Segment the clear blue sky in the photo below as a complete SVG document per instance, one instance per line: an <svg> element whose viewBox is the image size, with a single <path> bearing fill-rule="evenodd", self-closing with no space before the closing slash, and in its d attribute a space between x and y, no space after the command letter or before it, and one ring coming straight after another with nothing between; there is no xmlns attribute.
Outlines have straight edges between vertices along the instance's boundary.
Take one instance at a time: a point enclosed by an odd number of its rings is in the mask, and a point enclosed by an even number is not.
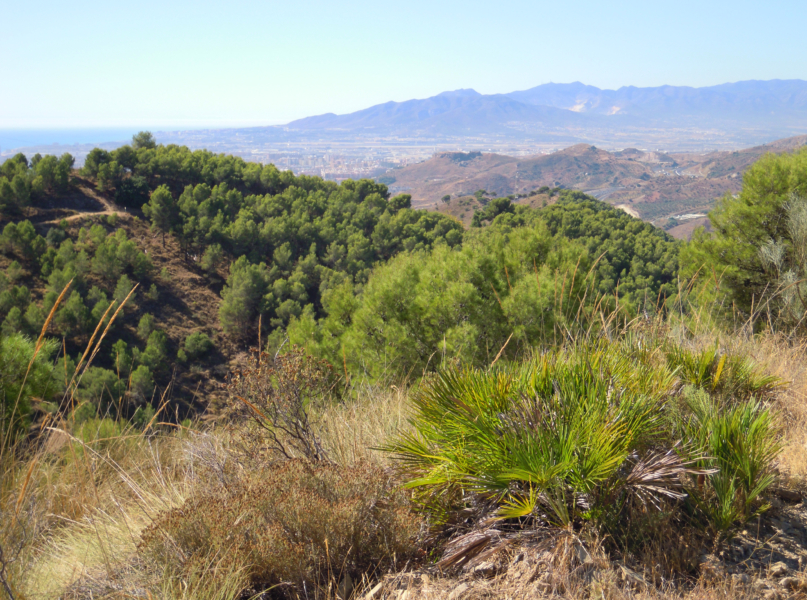
<svg viewBox="0 0 807 600"><path fill-rule="evenodd" d="M748 79L807 79L807 10L802 0L662 2L649 1L426 1L370 2L155 0L132 2L42 0L38 2L5 2L0 15L0 128L149 126L166 128L272 124L323 112L345 113L385 101L427 97L449 89L473 88L482 93L510 92L548 82L580 81L601 87L673 85L701 86Z"/></svg>

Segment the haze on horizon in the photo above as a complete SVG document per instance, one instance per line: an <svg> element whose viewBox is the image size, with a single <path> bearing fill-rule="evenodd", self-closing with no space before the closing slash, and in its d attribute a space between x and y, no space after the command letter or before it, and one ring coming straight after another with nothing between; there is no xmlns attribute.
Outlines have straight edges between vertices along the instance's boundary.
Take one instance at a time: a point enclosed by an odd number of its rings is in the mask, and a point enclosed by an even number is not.
<svg viewBox="0 0 807 600"><path fill-rule="evenodd" d="M807 12L795 1L770 2L763 10L756 2L680 2L659 7L632 0L613 6L587 0L572 7L548 2L513 1L496 5L475 1L385 3L261 2L238 0L227 3L146 0L136 7L85 0L68 4L48 0L40 4L13 3L5 8L0 53L12 59L0 63L0 128L154 127L177 128L269 125L327 112L346 113L387 101L429 97L449 89L472 88L484 94L513 92L545 83L577 81L607 89L632 86L683 85L698 87L751 79L807 79L807 67L801 51L802 32L807 28Z"/></svg>

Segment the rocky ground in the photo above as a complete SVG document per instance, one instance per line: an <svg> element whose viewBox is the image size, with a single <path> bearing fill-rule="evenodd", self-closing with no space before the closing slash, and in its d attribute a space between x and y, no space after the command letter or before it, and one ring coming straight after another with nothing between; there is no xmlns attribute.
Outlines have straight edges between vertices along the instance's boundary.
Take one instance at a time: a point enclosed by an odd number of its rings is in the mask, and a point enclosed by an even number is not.
<svg viewBox="0 0 807 600"><path fill-rule="evenodd" d="M378 584L354 596L366 600L421 600L443 598L450 600L473 600L487 598L657 598L752 599L777 600L807 598L807 502L799 493L784 491L771 499L771 508L762 516L746 524L745 528L708 551L696 555L693 576L669 580L653 572L653 568L640 558L615 560L597 548L590 548L576 540L547 549L545 545L513 547L491 560L472 562L464 569L453 573L442 573L436 566L389 575Z"/></svg>

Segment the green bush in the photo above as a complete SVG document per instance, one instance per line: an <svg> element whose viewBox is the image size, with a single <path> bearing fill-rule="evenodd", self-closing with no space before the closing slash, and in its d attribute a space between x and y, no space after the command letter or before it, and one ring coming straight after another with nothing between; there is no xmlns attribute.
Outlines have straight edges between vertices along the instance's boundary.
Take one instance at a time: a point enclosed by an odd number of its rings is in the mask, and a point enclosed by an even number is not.
<svg viewBox="0 0 807 600"><path fill-rule="evenodd" d="M704 300L714 300L712 310L729 322L751 318L772 327L803 327L807 313L805 276L807 272L807 200L803 197L807 186L807 150L803 148L796 151L764 155L744 173L742 189L738 196L728 194L718 201L714 209L709 213L710 231L700 228L693 234L692 241L684 247L681 254L682 274L689 279L695 277Z"/></svg>
<svg viewBox="0 0 807 600"><path fill-rule="evenodd" d="M126 381L118 376L116 372L100 367L92 366L84 373L79 387L75 394L75 400L89 403L96 407L100 415L104 417L109 416L113 418L118 418L118 409L121 400L126 391Z"/></svg>
<svg viewBox="0 0 807 600"><path fill-rule="evenodd" d="M666 358L668 366L675 371L684 383L700 388L726 399L735 398L766 397L785 383L778 378L765 373L748 357L721 351L718 345L700 350L689 349L677 344L666 344Z"/></svg>
<svg viewBox="0 0 807 600"><path fill-rule="evenodd" d="M402 460L411 479L409 485L419 491L420 500L442 521L452 512L463 509L463 488L497 500L499 517L530 517L562 527L586 519L612 517L631 496L644 494L643 481L630 478L639 464L651 464L660 450L666 454L671 447L663 441L660 410L675 378L665 369L658 369L636 362L619 351L616 345L601 344L545 354L520 366L496 371L446 371L433 378L415 398L414 431L389 448ZM674 478L658 479L659 494L677 494L680 486ZM684 468L679 460L675 467Z"/></svg>
<svg viewBox="0 0 807 600"><path fill-rule="evenodd" d="M521 364L490 370L447 370L429 379L416 396L412 431L387 448L400 459L403 470L420 503L436 522L454 521L463 511L476 508L503 519L526 519L534 525L583 526L587 523L618 533L648 517L648 506L694 516L693 524L705 522L718 532L743 522L765 507L760 497L773 481L773 462L779 450L771 413L754 399L730 399L706 389L689 388L679 401L671 401L681 381L654 349L660 345L658 339L631 337L621 341L588 343L546 353Z"/></svg>
<svg viewBox="0 0 807 600"><path fill-rule="evenodd" d="M151 314L145 313L139 321L137 329L137 335L141 340L146 341L148 340L155 327L155 319Z"/></svg>
<svg viewBox="0 0 807 600"><path fill-rule="evenodd" d="M46 340L33 361L36 345L34 341L24 335L16 334L8 335L3 332L0 336L0 444L24 432L29 422L32 398L50 400L62 389L55 375L51 359L60 346L56 341Z"/></svg>
<svg viewBox="0 0 807 600"><path fill-rule="evenodd" d="M155 562L159 570L182 577L207 564L206 560L215 554L220 557L215 568L208 569L208 576L214 578L235 568L244 568L254 591L262 591L276 585L275 593L287 597L323 598L328 586L349 575L357 581L366 573L382 573L395 564L403 565L418 556L417 538L421 528L420 520L411 512L405 493L397 489L381 469L367 465L346 468L333 465L315 466L303 461L290 461L275 467L252 472L243 480L218 492L201 493L177 509L164 513L143 533L139 547L142 556Z"/></svg>
<svg viewBox="0 0 807 600"><path fill-rule="evenodd" d="M150 398L154 389L154 383L151 371L147 365L140 365L132 372L130 380L131 384L131 390L136 393L145 398Z"/></svg>
<svg viewBox="0 0 807 600"><path fill-rule="evenodd" d="M168 339L167 335L162 331L156 330L150 334L144 351L138 355L136 355L139 362L147 366L153 371L165 370L167 368L166 359L168 355L167 351Z"/></svg>
<svg viewBox="0 0 807 600"><path fill-rule="evenodd" d="M187 337L184 344L184 349L188 358L192 360L199 358L211 350L214 344L204 332L194 332Z"/></svg>
<svg viewBox="0 0 807 600"><path fill-rule="evenodd" d="M684 395L687 410L680 422L679 431L684 439L691 440L694 450L701 458L697 462L699 468L712 471L701 486L696 479L690 480L687 489L691 497L708 522L718 531L726 531L738 522L744 522L768 507L763 500L764 493L775 481L773 463L781 448L771 412L760 403L752 400L728 406L714 398L701 389L689 388Z"/></svg>

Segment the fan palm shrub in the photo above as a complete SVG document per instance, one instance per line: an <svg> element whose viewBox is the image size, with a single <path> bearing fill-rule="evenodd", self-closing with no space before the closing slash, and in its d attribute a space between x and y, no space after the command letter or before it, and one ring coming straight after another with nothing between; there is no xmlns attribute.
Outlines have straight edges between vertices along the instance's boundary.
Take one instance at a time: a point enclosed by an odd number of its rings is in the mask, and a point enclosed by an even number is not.
<svg viewBox="0 0 807 600"><path fill-rule="evenodd" d="M774 462L781 449L773 414L760 402L752 399L728 407L702 390L687 388L683 395L687 409L680 417L680 433L691 441L702 457L697 462L699 467L710 472L703 477L689 480L687 488L690 498L711 526L719 532L728 530L737 522L744 522L768 507L762 499L764 493L775 481Z"/></svg>
<svg viewBox="0 0 807 600"><path fill-rule="evenodd" d="M763 371L747 356L721 351L718 344L699 350L689 349L680 344L666 342L665 347L667 365L676 372L683 383L701 388L712 394L726 398L743 399L768 396L785 383L778 378Z"/></svg>
<svg viewBox="0 0 807 600"><path fill-rule="evenodd" d="M444 522L467 503L468 493L475 494L500 518L533 517L536 521L563 527L581 520L602 520L617 513L632 496L646 501L661 496L682 497L679 475L688 469L663 434L661 413L675 380L668 369L632 360L614 343L598 342L538 356L522 365L489 372L467 370L441 373L415 397L414 429L388 448L397 455L422 504Z"/></svg>
<svg viewBox="0 0 807 600"><path fill-rule="evenodd" d="M689 515L698 515L719 532L765 508L759 498L773 482L772 465L779 450L772 413L749 394L769 391L779 384L744 358L708 351L699 355L652 336L641 340L635 335L613 341L588 341L542 354L520 364L493 369L445 371L426 381L414 398L413 427L386 448L398 458L416 499L437 524L453 525L473 515L482 523L489 517L537 526L578 528L587 524L613 531L629 520L651 518L660 511L679 521ZM697 378L701 387L680 386Z"/></svg>

